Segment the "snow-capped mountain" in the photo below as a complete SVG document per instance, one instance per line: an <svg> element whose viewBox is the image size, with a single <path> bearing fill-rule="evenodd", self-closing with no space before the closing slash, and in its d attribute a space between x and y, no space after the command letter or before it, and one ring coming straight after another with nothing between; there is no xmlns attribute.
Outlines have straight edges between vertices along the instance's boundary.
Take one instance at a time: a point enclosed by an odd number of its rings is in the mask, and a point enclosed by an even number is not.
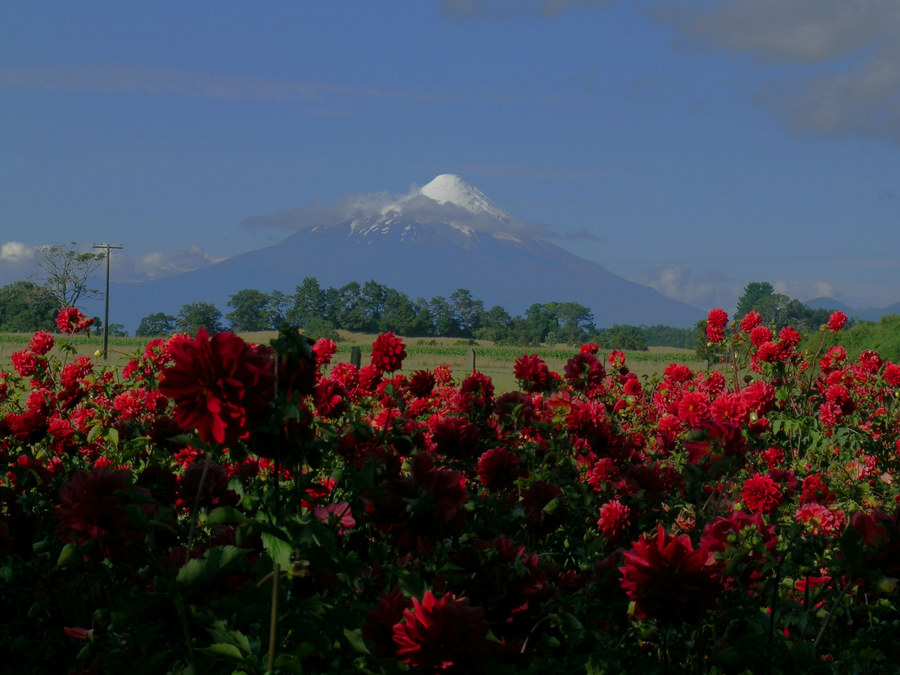
<svg viewBox="0 0 900 675"><path fill-rule="evenodd" d="M315 277L323 288L373 280L406 293L411 299L448 296L458 288L466 288L487 307L500 304L515 316L537 302L577 302L592 309L598 328L615 324L691 326L704 315L701 310L662 296L655 290L624 279L549 242L538 228L516 219L458 176L443 173L420 189L389 202L356 209L349 218L297 231L275 245L242 254L196 271L142 283L113 285L110 296L110 319L134 331L141 317L161 311L175 316L184 304L199 301L213 302L225 315L229 296L242 289L279 290L291 295L305 277Z"/></svg>

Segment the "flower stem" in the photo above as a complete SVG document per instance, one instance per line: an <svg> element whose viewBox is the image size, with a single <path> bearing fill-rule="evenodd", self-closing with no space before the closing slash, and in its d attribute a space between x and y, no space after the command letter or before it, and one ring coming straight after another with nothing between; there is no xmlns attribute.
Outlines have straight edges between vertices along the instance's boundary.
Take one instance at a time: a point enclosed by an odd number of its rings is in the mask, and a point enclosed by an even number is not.
<svg viewBox="0 0 900 675"><path fill-rule="evenodd" d="M267 672L271 673L274 672L276 643L276 634L278 618L278 592L280 572L280 566L278 562L274 562L274 566L272 586L272 594L270 620L270 626L268 650Z"/></svg>
<svg viewBox="0 0 900 675"><path fill-rule="evenodd" d="M206 457L192 508L190 519L190 525L187 546L186 560L190 560L192 556L192 551L199 511L200 501L204 484L208 474L211 461L211 453L208 451Z"/></svg>

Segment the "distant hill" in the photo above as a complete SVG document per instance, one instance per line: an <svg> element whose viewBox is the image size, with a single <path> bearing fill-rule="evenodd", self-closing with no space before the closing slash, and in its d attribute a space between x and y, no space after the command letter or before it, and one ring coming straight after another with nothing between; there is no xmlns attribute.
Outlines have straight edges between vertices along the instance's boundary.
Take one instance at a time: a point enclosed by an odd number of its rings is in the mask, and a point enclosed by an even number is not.
<svg viewBox="0 0 900 675"><path fill-rule="evenodd" d="M820 309L839 310L845 313L849 317L865 321L879 321L883 316L900 314L900 302L891 305L883 308L870 308L862 309L854 308L832 298L826 297L818 297L803 303L812 309Z"/></svg>
<svg viewBox="0 0 900 675"><path fill-rule="evenodd" d="M275 245L239 255L202 269L162 279L132 284L113 284L110 295L110 322L122 323L132 332L142 317L160 311L175 315L185 303L204 301L215 303L225 315L229 296L242 289L253 288L268 292L277 289L291 295L305 276L315 277L323 287L372 280L403 292L411 298L448 296L458 288L466 288L487 307L500 304L513 314L520 314L535 302L577 302L592 309L597 327L609 327L615 324L693 326L706 312L666 297L655 290L627 280L557 246L498 207L474 187L454 175L444 174L403 200L373 213L362 213L348 220L298 231ZM101 307L88 309L100 314Z"/></svg>

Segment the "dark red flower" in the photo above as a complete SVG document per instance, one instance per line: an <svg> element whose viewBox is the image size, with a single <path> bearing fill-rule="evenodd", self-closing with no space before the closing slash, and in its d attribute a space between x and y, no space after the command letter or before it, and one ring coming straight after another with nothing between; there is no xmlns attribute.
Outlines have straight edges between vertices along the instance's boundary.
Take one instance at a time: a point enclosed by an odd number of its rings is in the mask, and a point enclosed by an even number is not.
<svg viewBox="0 0 900 675"><path fill-rule="evenodd" d="M522 495L521 502L527 520L526 525L529 530L538 534L545 534L559 527L566 514L567 509L562 499L562 490L559 486L543 481L534 481Z"/></svg>
<svg viewBox="0 0 900 675"><path fill-rule="evenodd" d="M408 381L407 387L412 395L417 398L424 398L431 394L436 384L434 374L429 370L414 370Z"/></svg>
<svg viewBox="0 0 900 675"><path fill-rule="evenodd" d="M492 448L484 453L479 459L477 470L479 478L485 487L491 490L499 490L511 487L522 474L518 457L515 453L505 448Z"/></svg>
<svg viewBox="0 0 900 675"><path fill-rule="evenodd" d="M210 338L206 329L200 328L194 341L187 338L170 345L171 356L174 364L163 369L159 391L175 401L175 419L182 428L188 430L196 429L204 442L230 444L247 436L250 430L266 419L274 390L274 362L267 356L254 353L242 339L230 332L219 333Z"/></svg>
<svg viewBox="0 0 900 675"><path fill-rule="evenodd" d="M365 623L362 628L362 636L369 642L374 644L374 654L380 658L389 658L396 654L397 645L394 641L394 626L403 620L403 612L412 606L411 601L406 598L401 588L397 587L383 596L378 600L376 608L367 612Z"/></svg>
<svg viewBox="0 0 900 675"><path fill-rule="evenodd" d="M484 671L484 660L490 646L487 640L488 626L484 619L484 609L471 607L467 598L458 598L450 592L438 599L431 591L426 591L420 602L416 597L412 599L413 607L403 611L403 621L394 625L394 640L398 646L398 654L403 661L417 671L426 672L471 673Z"/></svg>
<svg viewBox="0 0 900 675"><path fill-rule="evenodd" d="M582 352L570 358L564 369L566 379L571 387L577 391L587 391L601 386L606 374L602 362L598 360L592 352Z"/></svg>
<svg viewBox="0 0 900 675"><path fill-rule="evenodd" d="M667 625L697 621L713 608L722 588L719 569L712 554L704 548L694 550L688 535L670 536L660 524L654 536L643 535L633 544L633 548L623 554L624 565L620 568L622 575L621 586L635 605L635 615L639 620L652 619Z"/></svg>
<svg viewBox="0 0 900 675"><path fill-rule="evenodd" d="M776 482L767 474L754 474L745 482L742 492L743 501L751 512L761 514L773 511L780 504L782 497L782 491Z"/></svg>
<svg viewBox="0 0 900 675"><path fill-rule="evenodd" d="M371 365L376 368L379 372L393 372L401 367L403 361L407 355L404 344L401 339L390 332L379 334L372 346Z"/></svg>
<svg viewBox="0 0 900 675"><path fill-rule="evenodd" d="M323 378L317 383L314 396L317 415L327 419L331 419L339 417L345 413L349 406L348 398L349 396L347 391L341 383L329 378Z"/></svg>
<svg viewBox="0 0 900 675"><path fill-rule="evenodd" d="M103 556L112 559L129 558L135 547L148 533L133 523L133 514L129 514L127 507L138 502L136 494L150 495L146 489L128 486L129 471L114 471L99 467L89 471L76 471L60 490L57 514L59 521L57 532L62 542L80 545L90 544L98 549ZM140 504L139 508L147 513L148 504Z"/></svg>
<svg viewBox="0 0 900 675"><path fill-rule="evenodd" d="M630 509L616 498L604 504L600 508L597 526L608 541L613 542L617 541L626 531L630 523L629 519Z"/></svg>
<svg viewBox="0 0 900 675"><path fill-rule="evenodd" d="M534 354L520 356L514 363L514 371L515 377L519 382L523 389L528 392L544 392L549 390L555 381L546 364L538 355Z"/></svg>

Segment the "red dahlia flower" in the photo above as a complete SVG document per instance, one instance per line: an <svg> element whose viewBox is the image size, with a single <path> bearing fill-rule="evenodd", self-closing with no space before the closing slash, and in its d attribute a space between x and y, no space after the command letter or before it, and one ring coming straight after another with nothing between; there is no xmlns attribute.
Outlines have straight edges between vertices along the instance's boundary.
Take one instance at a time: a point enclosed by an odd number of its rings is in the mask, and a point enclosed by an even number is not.
<svg viewBox="0 0 900 675"><path fill-rule="evenodd" d="M274 362L266 356L254 353L242 339L230 332L219 333L210 338L205 328L200 328L194 341L188 338L170 344L171 357L175 364L163 369L159 391L175 401L175 419L183 430L196 429L204 442L230 444L248 435L250 430L265 420L274 391Z"/></svg>
<svg viewBox="0 0 900 675"><path fill-rule="evenodd" d="M760 314L754 311L749 311L744 317L741 322L740 328L743 333L748 334L755 328L761 324L762 318Z"/></svg>
<svg viewBox="0 0 900 675"><path fill-rule="evenodd" d="M401 339L390 332L379 334L372 346L371 365L380 372L393 372L397 370L401 367L403 361L407 355L404 344Z"/></svg>
<svg viewBox="0 0 900 675"><path fill-rule="evenodd" d="M134 524L128 507L142 501L134 496L139 493L148 497L150 492L143 488L128 488L129 471L111 471L101 466L90 471L76 471L60 491L57 512L59 522L57 532L62 542L80 545L90 543L98 549L103 556L112 559L121 559L136 551L135 546L145 538L147 532ZM146 512L151 505L141 504L140 508Z"/></svg>
<svg viewBox="0 0 900 675"><path fill-rule="evenodd" d="M60 332L67 334L73 334L87 329L96 321L92 318L88 319L77 309L73 307L67 307L60 311L56 319L56 324Z"/></svg>
<svg viewBox="0 0 900 675"><path fill-rule="evenodd" d="M550 389L554 381L554 379L546 363L537 354L530 354L519 357L514 364L514 375L526 392L544 392Z"/></svg>
<svg viewBox="0 0 900 675"><path fill-rule="evenodd" d="M54 346L54 339L53 335L46 331L37 331L32 337L29 344L30 351L36 355L42 356L48 353Z"/></svg>
<svg viewBox="0 0 900 675"><path fill-rule="evenodd" d="M500 447L488 450L478 459L477 471L479 478L485 487L490 490L510 488L522 474L518 457L515 453L505 448Z"/></svg>
<svg viewBox="0 0 900 675"><path fill-rule="evenodd" d="M629 519L630 509L627 505L623 505L616 497L600 507L597 525L599 529L607 540L611 542L615 542L624 534L630 523Z"/></svg>
<svg viewBox="0 0 900 675"><path fill-rule="evenodd" d="M403 610L403 621L394 625L394 640L398 646L398 655L415 670L425 672L445 671L455 673L484 672L483 660L489 649L487 638L488 626L484 619L484 609L471 607L467 598L458 598L450 592L439 599L427 590L421 601L416 598L412 598L413 608Z"/></svg>
<svg viewBox="0 0 900 675"><path fill-rule="evenodd" d="M751 512L761 514L773 511L780 504L782 497L781 489L768 474L755 474L745 481L742 493L744 503Z"/></svg>
<svg viewBox="0 0 900 675"><path fill-rule="evenodd" d="M724 338L724 329L728 321L728 315L723 309L715 308L709 312L706 328L706 333L707 337L711 342L716 343L721 342Z"/></svg>
<svg viewBox="0 0 900 675"><path fill-rule="evenodd" d="M620 569L622 573L621 586L635 605L635 617L641 620L653 619L663 624L675 624L681 622L695 622L713 607L721 590L720 573L713 555L704 548L694 549L688 535L672 536L665 532L663 526L659 525L655 536L642 535L640 539L634 542L632 550L623 554L624 565Z"/></svg>
<svg viewBox="0 0 900 675"><path fill-rule="evenodd" d="M827 326L830 331L836 332L840 331L844 326L848 319L847 315L840 311L836 311L831 314Z"/></svg>

